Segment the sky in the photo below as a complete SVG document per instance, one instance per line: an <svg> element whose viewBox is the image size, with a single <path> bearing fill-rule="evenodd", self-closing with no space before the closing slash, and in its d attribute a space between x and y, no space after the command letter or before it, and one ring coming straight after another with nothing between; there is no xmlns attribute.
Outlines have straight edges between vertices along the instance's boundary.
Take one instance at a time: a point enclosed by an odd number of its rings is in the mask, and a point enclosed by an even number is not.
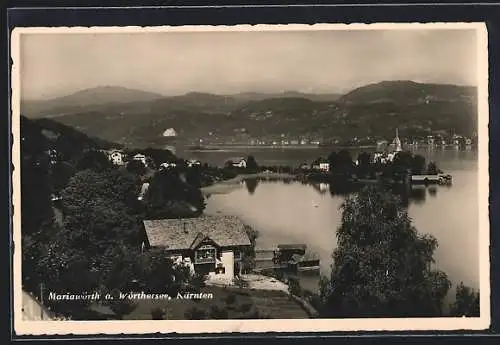
<svg viewBox="0 0 500 345"><path fill-rule="evenodd" d="M21 34L21 98L26 99L47 99L66 95L85 89L100 86L118 86L170 95L177 95L189 92L206 92L218 94L229 94L241 92L272 92L295 91L317 93L343 93L360 86L385 80L398 80L467 85L477 85L477 65L476 32L470 29L421 29L415 30L358 30L209 32L85 33L59 34L55 33Z"/></svg>

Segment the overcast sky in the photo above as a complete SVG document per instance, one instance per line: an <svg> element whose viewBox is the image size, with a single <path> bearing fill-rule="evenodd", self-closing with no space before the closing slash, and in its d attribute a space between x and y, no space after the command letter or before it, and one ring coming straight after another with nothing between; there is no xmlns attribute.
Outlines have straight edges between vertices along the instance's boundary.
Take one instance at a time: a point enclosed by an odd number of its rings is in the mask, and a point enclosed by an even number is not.
<svg viewBox="0 0 500 345"><path fill-rule="evenodd" d="M123 34L23 34L21 40L22 99L44 99L66 95L82 89L105 85L120 86L173 95L194 91L226 94L249 91L266 92L298 91L319 93L344 92L361 85L386 80L409 80L427 82L476 85L476 34L474 30L386 30L341 31L235 32L179 32Z"/></svg>

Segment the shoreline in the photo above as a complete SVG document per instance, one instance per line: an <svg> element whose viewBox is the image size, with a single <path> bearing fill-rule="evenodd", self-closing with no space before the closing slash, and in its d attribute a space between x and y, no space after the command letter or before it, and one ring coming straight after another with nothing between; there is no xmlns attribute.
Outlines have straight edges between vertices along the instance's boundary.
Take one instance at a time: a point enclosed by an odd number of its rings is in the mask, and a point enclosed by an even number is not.
<svg viewBox="0 0 500 345"><path fill-rule="evenodd" d="M277 173L269 172L271 173L260 172L262 173L244 174L240 174L233 178L226 180L219 181L211 185L200 188L201 192L205 195L210 194L226 194L237 188L240 188L243 181L247 179L262 178L288 179L296 179L295 175L287 173Z"/></svg>
<svg viewBox="0 0 500 345"><path fill-rule="evenodd" d="M352 150L368 150L366 149L376 150L380 147L375 144L357 145L352 146L348 145L334 145L336 144L328 145L324 144L322 145L221 145L205 146L201 148L187 148L183 151L194 153L198 152L203 153L210 153L237 152L241 150L246 150L250 149L257 150L297 150L304 149L308 150L321 149ZM453 144L441 145L417 144L419 145L403 145L406 150L431 149L438 151L439 150L457 150L455 149L464 150L477 149L477 145L463 146L457 146Z"/></svg>

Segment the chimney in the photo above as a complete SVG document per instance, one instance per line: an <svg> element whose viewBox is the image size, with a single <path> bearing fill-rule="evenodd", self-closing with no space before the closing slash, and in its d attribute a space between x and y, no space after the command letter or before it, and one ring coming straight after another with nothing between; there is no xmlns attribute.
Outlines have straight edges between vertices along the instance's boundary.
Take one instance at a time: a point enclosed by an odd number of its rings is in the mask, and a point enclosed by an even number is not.
<svg viewBox="0 0 500 345"><path fill-rule="evenodd" d="M187 223L183 222L183 227L184 233L186 233L187 235L188 232L186 228L186 224Z"/></svg>

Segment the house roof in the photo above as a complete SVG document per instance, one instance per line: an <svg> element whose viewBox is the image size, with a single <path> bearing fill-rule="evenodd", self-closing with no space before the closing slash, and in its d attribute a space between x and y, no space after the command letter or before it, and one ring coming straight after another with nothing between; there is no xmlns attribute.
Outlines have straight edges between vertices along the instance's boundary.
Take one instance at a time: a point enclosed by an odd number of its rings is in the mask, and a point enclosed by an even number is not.
<svg viewBox="0 0 500 345"><path fill-rule="evenodd" d="M148 220L143 221L149 243L152 247L163 247L169 250L180 250L194 248L196 245L195 241L201 243L207 236L221 247L234 246L245 246L251 244L242 222L238 217L232 216L203 216L195 218Z"/></svg>

